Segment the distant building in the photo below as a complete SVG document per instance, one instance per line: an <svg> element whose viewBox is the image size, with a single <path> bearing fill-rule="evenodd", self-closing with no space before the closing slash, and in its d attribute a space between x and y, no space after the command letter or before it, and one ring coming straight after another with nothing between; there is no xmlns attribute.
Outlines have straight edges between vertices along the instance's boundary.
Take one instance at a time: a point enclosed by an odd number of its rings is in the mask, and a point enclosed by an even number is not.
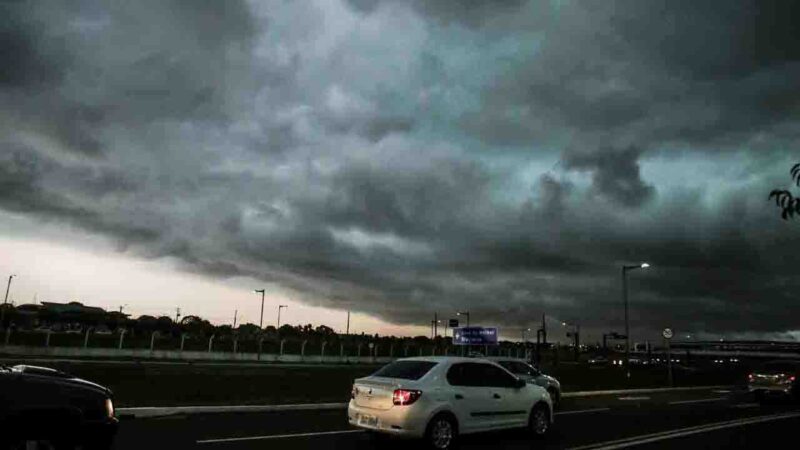
<svg viewBox="0 0 800 450"><path fill-rule="evenodd" d="M99 307L87 306L79 302L58 303L54 302L42 302L38 305L32 304L21 305L15 309L15 317L14 321L18 327L30 329L37 328L46 328L55 331L79 331L91 327L98 327L105 328L110 325L116 327L125 323L129 315L114 311L108 312Z"/></svg>

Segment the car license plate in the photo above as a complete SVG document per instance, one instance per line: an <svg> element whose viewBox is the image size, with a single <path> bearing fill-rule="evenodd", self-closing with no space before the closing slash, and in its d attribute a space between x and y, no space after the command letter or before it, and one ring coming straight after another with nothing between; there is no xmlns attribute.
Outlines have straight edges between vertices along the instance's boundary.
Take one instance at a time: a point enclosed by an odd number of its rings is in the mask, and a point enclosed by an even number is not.
<svg viewBox="0 0 800 450"><path fill-rule="evenodd" d="M372 427L377 427L378 419L376 416L373 416L361 414L359 418L359 425L367 426Z"/></svg>

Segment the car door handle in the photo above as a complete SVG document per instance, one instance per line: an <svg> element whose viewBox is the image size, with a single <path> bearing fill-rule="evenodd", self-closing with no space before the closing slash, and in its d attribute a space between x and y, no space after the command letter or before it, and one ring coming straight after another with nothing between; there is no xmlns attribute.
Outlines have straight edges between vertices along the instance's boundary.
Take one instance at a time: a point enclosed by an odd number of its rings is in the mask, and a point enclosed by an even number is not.
<svg viewBox="0 0 800 450"><path fill-rule="evenodd" d="M502 398L501 397L499 394L495 393L493 394L493 398L498 399Z"/></svg>
<svg viewBox="0 0 800 450"><path fill-rule="evenodd" d="M455 394L455 399L460 400L464 398L461 394Z"/></svg>

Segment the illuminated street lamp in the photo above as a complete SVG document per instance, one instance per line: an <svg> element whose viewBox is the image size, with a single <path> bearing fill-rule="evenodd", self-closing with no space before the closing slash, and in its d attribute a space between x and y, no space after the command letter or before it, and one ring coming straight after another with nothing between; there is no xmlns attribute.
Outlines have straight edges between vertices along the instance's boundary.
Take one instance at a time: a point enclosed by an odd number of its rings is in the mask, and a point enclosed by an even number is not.
<svg viewBox="0 0 800 450"><path fill-rule="evenodd" d="M471 326L470 325L470 313L467 311L463 312L457 312L457 316L462 316L462 315L466 316L467 322L467 327Z"/></svg>
<svg viewBox="0 0 800 450"><path fill-rule="evenodd" d="M625 344L626 358L625 362L626 366L626 374L627 378L630 378L630 347L629 324L628 302L627 281L627 272L631 270L641 269L645 269L651 266L646 262L639 265L622 265L622 290L624 306L625 330Z"/></svg>
<svg viewBox="0 0 800 450"><path fill-rule="evenodd" d="M572 333L568 332L567 335L568 337L572 337L574 341L574 348L575 360L578 361L580 354L580 325L572 323L562 322L562 326L567 327L573 327Z"/></svg>

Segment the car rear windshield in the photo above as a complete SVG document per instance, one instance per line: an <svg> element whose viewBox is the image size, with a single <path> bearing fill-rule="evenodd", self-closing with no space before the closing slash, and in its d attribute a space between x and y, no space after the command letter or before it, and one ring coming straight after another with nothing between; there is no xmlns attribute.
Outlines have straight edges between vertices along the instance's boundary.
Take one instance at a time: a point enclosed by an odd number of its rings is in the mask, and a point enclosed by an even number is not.
<svg viewBox="0 0 800 450"><path fill-rule="evenodd" d="M373 376L380 377L405 379L410 380L418 380L431 370L437 363L428 361L396 361L385 366L373 374Z"/></svg>

